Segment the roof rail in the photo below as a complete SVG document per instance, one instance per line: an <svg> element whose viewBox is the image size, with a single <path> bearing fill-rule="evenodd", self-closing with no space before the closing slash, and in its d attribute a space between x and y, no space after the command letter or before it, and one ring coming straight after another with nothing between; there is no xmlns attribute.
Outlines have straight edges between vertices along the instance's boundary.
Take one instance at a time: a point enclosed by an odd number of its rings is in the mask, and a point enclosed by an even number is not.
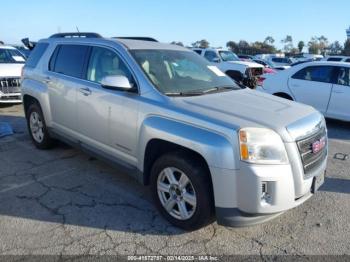
<svg viewBox="0 0 350 262"><path fill-rule="evenodd" d="M81 38L102 38L102 36L96 33L86 32L74 32L72 33L58 33L50 36L50 38L76 38L74 37Z"/></svg>
<svg viewBox="0 0 350 262"><path fill-rule="evenodd" d="M132 37L112 37L115 39L124 39L135 40L148 41L153 42L157 42L159 41L151 37L134 37L130 36Z"/></svg>

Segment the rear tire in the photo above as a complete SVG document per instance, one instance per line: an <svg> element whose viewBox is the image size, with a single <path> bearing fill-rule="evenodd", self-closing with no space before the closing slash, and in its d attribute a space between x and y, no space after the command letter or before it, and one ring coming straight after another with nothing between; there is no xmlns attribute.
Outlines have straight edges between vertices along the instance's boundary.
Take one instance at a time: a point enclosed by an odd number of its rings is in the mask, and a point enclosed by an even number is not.
<svg viewBox="0 0 350 262"><path fill-rule="evenodd" d="M50 137L45 121L42 111L40 107L37 103L34 103L29 106L26 116L27 120L27 124L30 136L35 146L39 149L48 149L52 148L54 144L54 140Z"/></svg>
<svg viewBox="0 0 350 262"><path fill-rule="evenodd" d="M162 156L156 160L151 170L151 193L156 206L162 215L172 224L186 230L194 230L202 227L212 222L214 213L214 205L212 185L208 169L200 158L183 151L176 151Z"/></svg>

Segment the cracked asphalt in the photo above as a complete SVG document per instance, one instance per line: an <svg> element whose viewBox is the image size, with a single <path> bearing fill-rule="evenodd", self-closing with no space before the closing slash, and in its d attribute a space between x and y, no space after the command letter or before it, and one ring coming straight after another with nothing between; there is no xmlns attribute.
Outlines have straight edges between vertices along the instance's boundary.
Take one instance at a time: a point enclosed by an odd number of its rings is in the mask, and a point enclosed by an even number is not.
<svg viewBox="0 0 350 262"><path fill-rule="evenodd" d="M42 151L35 149L29 138L21 105L0 106L0 122L8 121L13 127L16 134L0 139L0 255L82 255L86 254L95 255L230 255L234 254L259 256L292 254L297 255L335 255L350 254L350 160L342 161L333 158L336 153L350 153L350 123L328 120L330 142L327 179L317 194L304 204L265 224L246 228L227 228L219 226L215 223L195 232L184 232L168 224L156 211L150 199L149 189L144 187L128 176L78 150L62 144L49 151Z"/></svg>

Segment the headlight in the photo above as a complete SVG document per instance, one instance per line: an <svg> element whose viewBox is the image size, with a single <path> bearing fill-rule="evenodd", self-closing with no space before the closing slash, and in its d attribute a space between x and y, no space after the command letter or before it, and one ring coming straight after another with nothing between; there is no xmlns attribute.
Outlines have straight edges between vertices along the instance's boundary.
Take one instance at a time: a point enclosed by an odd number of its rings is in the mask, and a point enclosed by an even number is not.
<svg viewBox="0 0 350 262"><path fill-rule="evenodd" d="M244 128L239 131L240 151L241 156L241 160L246 162L258 164L288 164L288 159L284 144L281 138L277 133L272 130L263 128Z"/></svg>

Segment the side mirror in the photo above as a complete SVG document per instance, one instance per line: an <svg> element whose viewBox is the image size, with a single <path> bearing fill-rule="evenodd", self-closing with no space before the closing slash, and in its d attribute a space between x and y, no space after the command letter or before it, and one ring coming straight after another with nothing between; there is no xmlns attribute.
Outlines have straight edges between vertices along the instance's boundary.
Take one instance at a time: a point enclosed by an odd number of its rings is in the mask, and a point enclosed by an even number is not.
<svg viewBox="0 0 350 262"><path fill-rule="evenodd" d="M217 63L221 62L220 61L220 59L216 57L217 58L213 58L212 61L212 62Z"/></svg>
<svg viewBox="0 0 350 262"><path fill-rule="evenodd" d="M112 76L107 76L103 78L101 82L101 86L108 89L122 90L127 91L131 90L134 86L132 83L130 83L127 77L120 75L110 75Z"/></svg>

